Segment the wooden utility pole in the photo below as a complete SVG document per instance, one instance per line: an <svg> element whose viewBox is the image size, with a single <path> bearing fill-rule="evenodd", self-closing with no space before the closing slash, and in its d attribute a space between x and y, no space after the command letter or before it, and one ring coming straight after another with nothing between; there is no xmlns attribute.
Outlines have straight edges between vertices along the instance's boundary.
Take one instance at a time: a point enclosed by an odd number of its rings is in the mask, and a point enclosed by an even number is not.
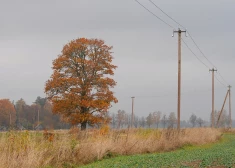
<svg viewBox="0 0 235 168"><path fill-rule="evenodd" d="M212 106L211 121L211 125L213 129L214 127L214 118L215 120L214 115L214 72L218 70L215 69L213 68L208 71L212 71Z"/></svg>
<svg viewBox="0 0 235 168"><path fill-rule="evenodd" d="M228 86L229 90L229 127L232 128L232 120L231 107L231 86L230 85Z"/></svg>
<svg viewBox="0 0 235 168"><path fill-rule="evenodd" d="M131 123L131 128L133 128L134 116L134 98L136 97L131 97L132 99L132 110Z"/></svg>
<svg viewBox="0 0 235 168"><path fill-rule="evenodd" d="M229 93L229 89L226 94L224 102L222 106L222 108L220 112L217 120L216 127L218 128L221 115L223 112L224 107Z"/></svg>
<svg viewBox="0 0 235 168"><path fill-rule="evenodd" d="M173 31L173 36L174 34L174 33L178 33L178 98L177 113L177 129L180 129L180 120L181 104L181 35L183 33L181 32L186 33L186 31L182 31L179 27L178 31Z"/></svg>

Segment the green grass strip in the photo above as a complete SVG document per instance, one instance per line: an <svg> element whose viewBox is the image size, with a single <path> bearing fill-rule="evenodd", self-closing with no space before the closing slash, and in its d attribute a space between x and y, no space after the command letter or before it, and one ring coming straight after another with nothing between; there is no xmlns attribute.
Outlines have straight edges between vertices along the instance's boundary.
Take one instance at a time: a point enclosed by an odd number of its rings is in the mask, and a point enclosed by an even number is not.
<svg viewBox="0 0 235 168"><path fill-rule="evenodd" d="M100 161L95 162L91 164L83 166L82 168L155 168L162 167L160 168L179 167L185 168L194 167L218 167L216 166L223 167L235 167L235 135L231 134L225 134L220 142L214 144L199 146L187 146L175 151L171 152L162 153L148 154L128 156L121 156L109 159L105 159Z"/></svg>

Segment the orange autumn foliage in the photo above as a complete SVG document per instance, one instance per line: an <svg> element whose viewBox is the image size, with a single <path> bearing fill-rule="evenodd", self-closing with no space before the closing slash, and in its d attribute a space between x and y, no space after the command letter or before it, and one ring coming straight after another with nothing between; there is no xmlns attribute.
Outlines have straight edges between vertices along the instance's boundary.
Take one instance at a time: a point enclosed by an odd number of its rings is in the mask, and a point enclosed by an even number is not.
<svg viewBox="0 0 235 168"><path fill-rule="evenodd" d="M7 127L11 126L15 124L16 117L16 113L14 107L14 106L10 101L9 99L0 99L0 125L3 126L7 126Z"/></svg>
<svg viewBox="0 0 235 168"><path fill-rule="evenodd" d="M53 112L62 115L63 119L73 125L80 124L83 131L86 127L87 123L91 125L107 122L107 111L111 106L111 102L117 103L117 100L113 93L110 89L114 87L116 83L111 77L114 73L116 66L112 64L112 53L111 51L112 47L105 45L104 40L95 39L77 38L79 39L73 40L64 46L61 54L53 62L53 73L50 79L46 82L45 91L49 100L53 103Z"/></svg>

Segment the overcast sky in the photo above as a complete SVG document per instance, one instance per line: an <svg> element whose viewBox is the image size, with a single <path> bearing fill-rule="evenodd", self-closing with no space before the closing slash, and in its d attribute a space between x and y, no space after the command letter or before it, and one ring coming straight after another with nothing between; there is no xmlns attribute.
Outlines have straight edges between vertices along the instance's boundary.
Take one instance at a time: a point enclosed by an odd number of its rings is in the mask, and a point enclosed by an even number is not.
<svg viewBox="0 0 235 168"><path fill-rule="evenodd" d="M79 37L94 38L100 38L113 47L114 64L118 66L114 77L117 82L117 86L114 90L119 102L109 110L116 113L119 108L131 113L131 96L135 96L135 113L140 116L146 116L149 112L160 111L167 114L177 111L177 36L172 37L172 29L150 14L133 0L42 0L38 1L26 0L0 0L0 18L1 22L0 33L0 98L8 98L16 101L22 98L30 105L38 96L45 97L44 86L52 73L52 62L61 52L63 46L71 40ZM228 84L234 86L235 59L234 52L235 20L235 0L199 0L195 1L183 0L152 0L166 12L187 28L191 35L210 61L216 66ZM211 72L193 56L183 44L182 46L182 119L188 120L189 116L193 113L205 119L209 119L211 108ZM215 109L221 109L227 88L215 80ZM138 0L157 15L177 29L177 25L165 16L147 0ZM184 40L195 53L207 66L212 67L197 49L190 38L183 35ZM217 78L223 82L218 74ZM224 109L228 109L228 103ZM235 102L235 97L231 102Z"/></svg>

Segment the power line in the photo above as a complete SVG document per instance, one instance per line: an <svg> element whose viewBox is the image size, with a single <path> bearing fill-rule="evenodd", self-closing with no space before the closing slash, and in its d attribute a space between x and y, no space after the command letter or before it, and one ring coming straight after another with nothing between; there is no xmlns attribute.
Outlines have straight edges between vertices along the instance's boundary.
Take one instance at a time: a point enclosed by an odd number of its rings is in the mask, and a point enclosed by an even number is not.
<svg viewBox="0 0 235 168"><path fill-rule="evenodd" d="M182 38L182 40L183 42L190 52L200 61L203 65L209 69L210 69L209 66L208 66L195 54L187 44Z"/></svg>
<svg viewBox="0 0 235 168"><path fill-rule="evenodd" d="M169 18L177 24L183 28L186 29L186 28L170 16L165 12L151 0L148 0L157 8ZM192 36L191 35L187 29L187 32L189 36L197 48L200 52L207 60L211 65L217 69L216 66L213 65L213 64L205 55L196 43Z"/></svg>
<svg viewBox="0 0 235 168"><path fill-rule="evenodd" d="M215 76L216 79L219 83L227 88L227 86L216 77L218 76Z"/></svg>
<svg viewBox="0 0 235 168"><path fill-rule="evenodd" d="M169 24L155 14L142 4L137 0L134 0L146 10L154 16L164 23L171 28L175 29L174 28L174 27Z"/></svg>
<svg viewBox="0 0 235 168"><path fill-rule="evenodd" d="M202 51L198 45L195 41L194 39L188 30L187 31L187 32L190 38L193 42L196 47L200 52L205 59L215 68L217 69L217 68L206 56ZM185 29L187 29L182 25L169 15L157 5L151 0L149 0L153 5L163 13L169 18L181 27ZM185 42L184 42L187 47L193 54L194 55L196 56L198 60L206 66L206 67L210 69L207 65L205 65L206 64L202 62L191 50L186 44ZM226 81L220 73L218 72L219 75L225 83L227 83Z"/></svg>
<svg viewBox="0 0 235 168"><path fill-rule="evenodd" d="M218 68L205 56L205 55L196 43L195 41L189 32L188 30L188 34L191 39L197 48L206 60L216 69Z"/></svg>
<svg viewBox="0 0 235 168"><path fill-rule="evenodd" d="M230 85L228 83L223 77L218 70L218 74L227 85Z"/></svg>
<svg viewBox="0 0 235 168"><path fill-rule="evenodd" d="M163 13L170 18L170 19L183 28L185 29L187 29L183 26L178 22L170 16L165 12L151 0L149 0L151 3Z"/></svg>
<svg viewBox="0 0 235 168"><path fill-rule="evenodd" d="M196 43L192 36L191 35L187 29L187 32L189 36L193 42L200 52L207 60L211 65L217 69L216 66L213 65L213 64L205 55ZM157 8L168 17L177 24L183 28L186 29L186 28L170 16L165 12L151 0L148 0Z"/></svg>

